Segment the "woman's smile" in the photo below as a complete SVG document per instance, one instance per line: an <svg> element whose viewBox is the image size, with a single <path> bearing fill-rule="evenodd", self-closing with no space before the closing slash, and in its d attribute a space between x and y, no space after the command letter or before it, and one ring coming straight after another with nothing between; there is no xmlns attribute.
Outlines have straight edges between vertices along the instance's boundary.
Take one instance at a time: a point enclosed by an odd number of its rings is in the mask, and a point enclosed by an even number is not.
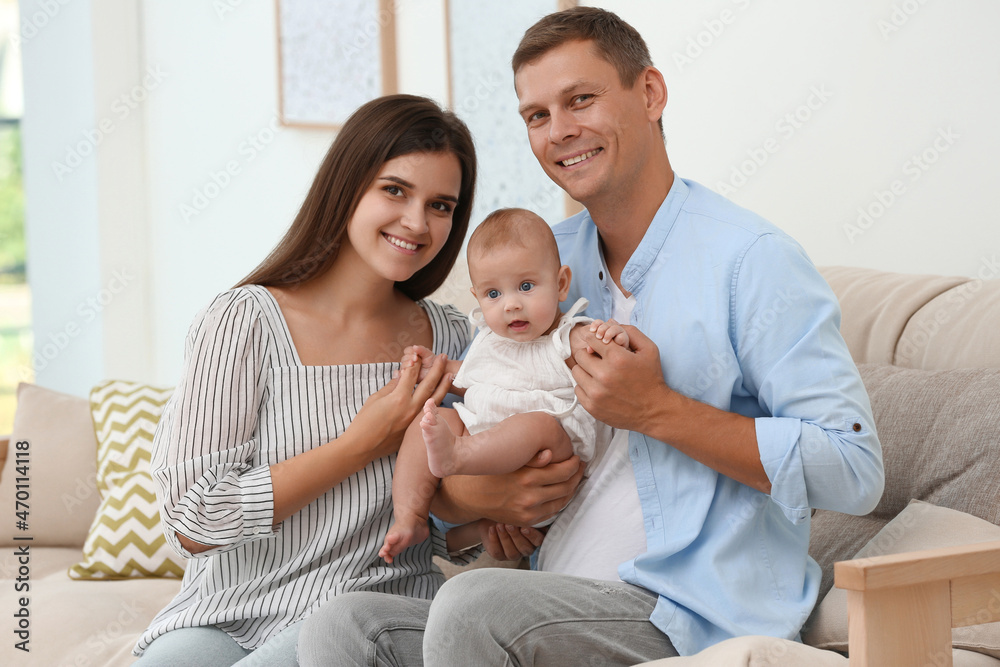
<svg viewBox="0 0 1000 667"><path fill-rule="evenodd" d="M394 247L409 254L413 254L425 244L422 244L410 242L400 237L390 234L386 232L382 232L383 237Z"/></svg>

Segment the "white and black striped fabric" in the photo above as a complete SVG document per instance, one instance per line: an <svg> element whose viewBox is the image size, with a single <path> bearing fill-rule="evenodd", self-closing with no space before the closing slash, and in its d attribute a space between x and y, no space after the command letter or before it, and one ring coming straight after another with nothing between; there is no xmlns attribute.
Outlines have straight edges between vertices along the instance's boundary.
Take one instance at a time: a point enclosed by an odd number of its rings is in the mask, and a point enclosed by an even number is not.
<svg viewBox="0 0 1000 667"><path fill-rule="evenodd" d="M389 566L377 554L392 520L391 486L395 455L378 459L272 529L272 489L268 466L340 437L368 397L388 382L398 362L332 366L302 366L277 303L266 287L246 286L220 294L196 319L187 336L183 376L158 425L151 466L158 484L164 530L173 547L186 554L173 533L176 529L200 543L220 546L189 560L179 595L155 617L137 644L138 653L161 634L180 627L217 625L244 647L254 649L292 623L307 616L332 595L363 589L431 599L444 579L432 562L432 554L447 555L443 534L433 529L431 539L404 551ZM469 341L468 321L454 307L420 301L433 326L433 351L457 359Z"/></svg>

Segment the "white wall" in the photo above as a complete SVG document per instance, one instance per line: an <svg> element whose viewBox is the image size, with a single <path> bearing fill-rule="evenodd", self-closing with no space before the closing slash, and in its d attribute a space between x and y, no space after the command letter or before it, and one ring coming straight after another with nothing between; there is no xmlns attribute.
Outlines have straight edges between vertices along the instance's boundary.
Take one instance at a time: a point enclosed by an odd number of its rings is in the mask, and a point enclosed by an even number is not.
<svg viewBox="0 0 1000 667"><path fill-rule="evenodd" d="M250 272L274 246L292 220L335 133L331 131L281 126L278 115L277 33L274 2L163 2L148 0L142 3L145 66L166 72L166 78L147 108L147 157L149 168L149 221L154 250L151 254L154 352L152 377L155 382L174 383L179 372L183 339L194 316L215 294L232 286ZM445 55L440 3L412 0L399 3L398 34L401 89L446 100Z"/></svg>
<svg viewBox="0 0 1000 667"><path fill-rule="evenodd" d="M263 258L288 226L334 133L327 131L282 128L278 119L275 22L273 2L245 2L220 14L211 2L166 3L151 1L141 3L145 66L165 73L164 81L146 108L149 220L153 251L150 255L153 334L153 377L156 382L173 383L179 368L183 340L193 317L215 294L234 285Z"/></svg>
<svg viewBox="0 0 1000 667"><path fill-rule="evenodd" d="M771 219L800 240L817 264L841 264L917 273L999 276L1000 230L990 194L998 172L1000 99L1000 47L991 33L1000 22L1000 3L990 0L931 2L924 0L847 0L840 2L797 2L793 0L716 0L712 2L609 0L602 4L638 27L651 46L652 57L666 77L670 97L664 121L674 171L719 190L720 183L732 186L731 199ZM859 208L872 211L858 225Z"/></svg>
<svg viewBox="0 0 1000 667"><path fill-rule="evenodd" d="M171 385L177 379L184 335L193 316L215 293L234 284L266 254L290 222L334 133L277 126L276 35L273 0L142 0L21 0L22 21L58 7L23 45L26 94L24 124L29 256L36 346L40 349L73 323L79 330L38 372L38 383L82 395L97 380L114 376ZM1000 21L1000 5L990 0L921 3L917 0L845 0L839 3L737 0L691 3L678 0L609 0L603 4L640 28L667 80L670 98L664 122L676 172L715 188L728 184L732 199L766 216L800 240L817 263L867 266L897 271L994 276L1000 241L989 190L1000 139L992 120L1000 115L1000 51L992 33ZM399 0L398 51L401 89L447 101L443 0ZM114 130L61 182L51 167L106 118ZM879 214L879 196L892 203L864 229L856 227L859 206ZM918 177L906 161L925 152L936 161ZM89 298L108 301L92 319L83 321ZM899 29L883 35L878 22L896 19ZM798 128L784 118L799 113ZM239 172L221 177L229 164Z"/></svg>

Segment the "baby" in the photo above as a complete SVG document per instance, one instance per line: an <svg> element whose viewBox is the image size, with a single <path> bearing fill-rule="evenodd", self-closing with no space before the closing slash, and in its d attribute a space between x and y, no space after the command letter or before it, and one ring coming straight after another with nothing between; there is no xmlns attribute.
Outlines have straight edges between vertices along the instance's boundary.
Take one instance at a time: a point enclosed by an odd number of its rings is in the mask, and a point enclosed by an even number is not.
<svg viewBox="0 0 1000 667"><path fill-rule="evenodd" d="M558 305L567 299L571 278L570 267L561 264L553 232L541 218L525 209L502 209L489 215L470 237L467 253L473 292L480 306L469 316L480 331L469 348L465 361L449 361L449 370L458 369L452 382L453 393L464 395L464 402L455 404L453 409L439 408L429 399L418 427L411 426L401 444L393 480L394 521L379 555L389 562L404 549L427 538L429 506L440 477L456 474L501 474L520 469L542 449L551 449L553 463L577 454L585 463L594 456L597 423L577 401L571 369L574 364L568 333L576 325L587 324L599 339L628 347L628 333L614 320L603 322L578 315L587 305L586 299L579 299L564 316ZM540 423L556 418L569 438L551 442ZM431 358L430 350L413 347L407 351L424 361Z"/></svg>

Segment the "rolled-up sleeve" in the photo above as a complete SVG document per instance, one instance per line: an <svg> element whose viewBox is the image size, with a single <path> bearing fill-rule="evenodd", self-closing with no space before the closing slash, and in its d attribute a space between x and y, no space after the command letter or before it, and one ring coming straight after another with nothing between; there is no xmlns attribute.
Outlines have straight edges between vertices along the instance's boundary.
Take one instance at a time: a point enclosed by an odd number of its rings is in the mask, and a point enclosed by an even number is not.
<svg viewBox="0 0 1000 667"><path fill-rule="evenodd" d="M157 485L164 533L172 547L186 557L207 556L233 548L246 541L273 534L273 493L269 465L262 464L254 435L266 383L266 334L260 320L261 314L252 298L239 292L224 292L197 317L187 337L182 378L160 420L154 439L151 466ZM218 547L196 555L188 552L177 539L177 534L204 545Z"/></svg>
<svg viewBox="0 0 1000 667"><path fill-rule="evenodd" d="M851 514L865 514L873 510L882 494L884 479L882 456L867 393L839 329L840 311L835 295L800 247L788 238L770 234L759 237L744 253L734 280L732 332L745 386L757 399L765 415L755 420L760 459L771 483L771 497L790 521L797 523L807 519L812 508L828 509Z"/></svg>

